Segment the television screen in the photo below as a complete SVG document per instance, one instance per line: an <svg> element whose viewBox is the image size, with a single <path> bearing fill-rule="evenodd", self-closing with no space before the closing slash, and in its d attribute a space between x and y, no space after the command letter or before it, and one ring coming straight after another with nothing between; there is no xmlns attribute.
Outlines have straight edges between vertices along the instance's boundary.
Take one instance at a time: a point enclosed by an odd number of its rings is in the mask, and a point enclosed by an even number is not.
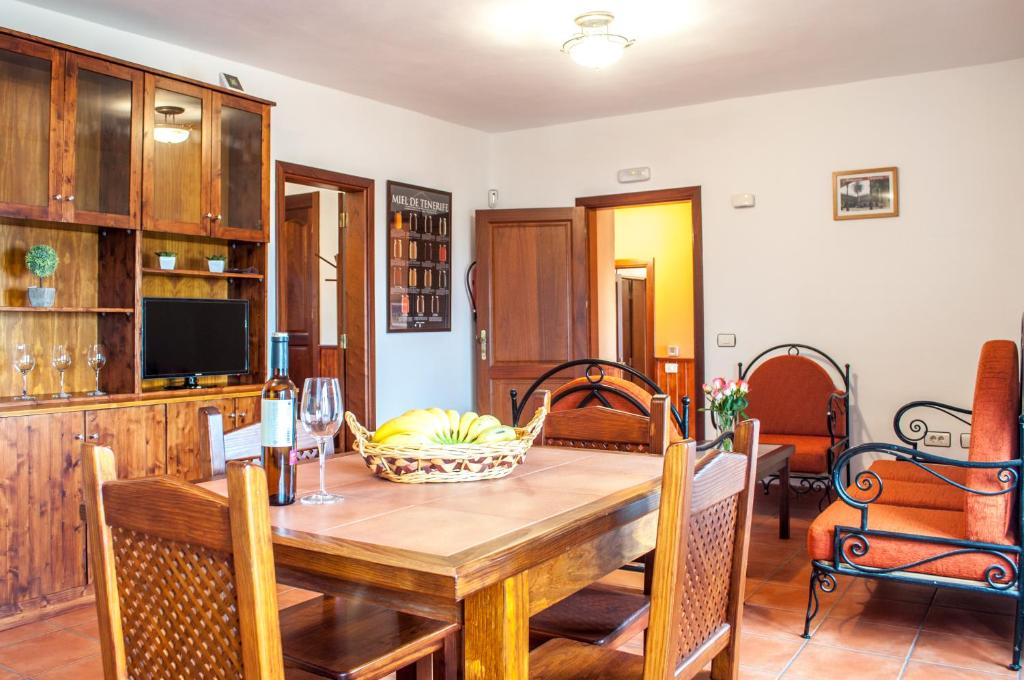
<svg viewBox="0 0 1024 680"><path fill-rule="evenodd" d="M142 378L161 378L243 374L249 372L249 339L248 335L249 305L247 300L168 298L144 298L142 302Z"/></svg>

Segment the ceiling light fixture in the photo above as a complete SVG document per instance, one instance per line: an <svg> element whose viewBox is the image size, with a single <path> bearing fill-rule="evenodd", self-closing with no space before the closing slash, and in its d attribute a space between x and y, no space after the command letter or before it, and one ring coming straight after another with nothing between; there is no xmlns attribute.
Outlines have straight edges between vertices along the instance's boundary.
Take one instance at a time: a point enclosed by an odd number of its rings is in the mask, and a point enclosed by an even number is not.
<svg viewBox="0 0 1024 680"><path fill-rule="evenodd" d="M164 118L162 122L156 124L153 133L155 142L174 144L182 143L190 137L190 127L185 124L178 124L175 120L176 116L184 113L185 109L178 106L158 106L155 110L158 114L162 114Z"/></svg>
<svg viewBox="0 0 1024 680"><path fill-rule="evenodd" d="M609 12L599 11L584 14L577 17L574 22L580 27L580 32L565 42L562 47L562 51L567 54L577 63L587 68L600 69L618 61L626 48L632 45L635 41L609 31L609 27L615 16Z"/></svg>

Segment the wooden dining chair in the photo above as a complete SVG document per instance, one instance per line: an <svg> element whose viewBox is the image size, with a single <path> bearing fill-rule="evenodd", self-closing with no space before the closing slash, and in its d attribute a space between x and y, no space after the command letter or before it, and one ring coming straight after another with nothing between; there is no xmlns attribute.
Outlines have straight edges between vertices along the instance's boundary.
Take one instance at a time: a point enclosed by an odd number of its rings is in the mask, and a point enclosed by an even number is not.
<svg viewBox="0 0 1024 680"><path fill-rule="evenodd" d="M694 678L710 661L713 680L734 680L739 677L739 644L756 466L758 421L749 419L736 426L734 452L715 452L697 461L696 445L691 441L672 446L665 457L654 565L650 619L644 657L566 639L550 640L530 654L530 677L534 680L597 678L604 680L661 680Z"/></svg>
<svg viewBox="0 0 1024 680"><path fill-rule="evenodd" d="M628 565L626 569L644 572L644 590L598 582L586 587L531 618L530 629L531 646L536 646L552 638L566 638L600 646L617 647L647 628L650 605L651 554L639 559L639 565ZM652 395L649 416L596 406L549 412L538 440L543 445L592 448L663 455L670 445L671 428L670 407L667 395ZM534 396L537 407L549 405L550 393L539 390Z"/></svg>
<svg viewBox="0 0 1024 680"><path fill-rule="evenodd" d="M198 410L199 426L199 461L200 479L206 480L225 474L226 462L234 460L244 460L258 457L262 449L260 423L254 423L225 433L223 416L216 407L203 407ZM316 440L297 422L296 427L296 448L299 453L299 459L314 458L318 455ZM330 439L327 444L327 454L331 456L334 452L334 443Z"/></svg>
<svg viewBox="0 0 1024 680"><path fill-rule="evenodd" d="M401 677L454 679L453 646L457 625L404 614L367 604L314 599L278 612L275 573L265 473L260 466L238 462L228 463L228 498L169 476L117 481L113 452L106 447L83 445L88 540L93 568L104 677L110 680L137 678L233 677L248 680L325 677L373 680L401 671Z"/></svg>

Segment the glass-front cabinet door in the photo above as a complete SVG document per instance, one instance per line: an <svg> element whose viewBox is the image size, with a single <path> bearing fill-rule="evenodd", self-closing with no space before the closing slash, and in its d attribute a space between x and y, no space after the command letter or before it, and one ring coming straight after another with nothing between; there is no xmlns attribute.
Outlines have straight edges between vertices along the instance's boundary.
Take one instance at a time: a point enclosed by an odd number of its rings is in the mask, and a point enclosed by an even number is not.
<svg viewBox="0 0 1024 680"><path fill-rule="evenodd" d="M212 195L214 206L211 234L216 237L258 241L266 241L268 233L269 173L265 170L269 157L269 106L219 93L213 96L214 111L213 124L214 131L212 172L214 180Z"/></svg>
<svg viewBox="0 0 1024 680"><path fill-rule="evenodd" d="M64 217L66 221L114 227L138 228L142 170L143 75L140 71L69 53L66 57L65 106L66 154L63 164L64 186Z"/></svg>
<svg viewBox="0 0 1024 680"><path fill-rule="evenodd" d="M28 219L61 220L63 201L61 173L61 130L59 126L63 84L62 75L62 52L49 47L0 34L0 168L0 215Z"/></svg>
<svg viewBox="0 0 1024 680"><path fill-rule="evenodd" d="M143 229L207 236L213 216L210 198L211 92L206 89L147 73L146 80L144 112L143 187Z"/></svg>

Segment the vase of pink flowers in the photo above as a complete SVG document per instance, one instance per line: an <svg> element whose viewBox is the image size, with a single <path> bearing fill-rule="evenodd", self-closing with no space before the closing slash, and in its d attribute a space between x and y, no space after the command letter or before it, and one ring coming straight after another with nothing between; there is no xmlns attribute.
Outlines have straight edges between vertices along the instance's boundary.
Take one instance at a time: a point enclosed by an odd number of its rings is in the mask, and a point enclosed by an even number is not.
<svg viewBox="0 0 1024 680"><path fill-rule="evenodd" d="M706 407L700 410L712 412L712 421L719 436L734 429L735 425L738 421L746 418L745 410L749 404L747 397L750 389L749 383L743 380L728 381L720 376L702 386L705 397ZM731 440L726 440L723 444L723 449L731 450Z"/></svg>

